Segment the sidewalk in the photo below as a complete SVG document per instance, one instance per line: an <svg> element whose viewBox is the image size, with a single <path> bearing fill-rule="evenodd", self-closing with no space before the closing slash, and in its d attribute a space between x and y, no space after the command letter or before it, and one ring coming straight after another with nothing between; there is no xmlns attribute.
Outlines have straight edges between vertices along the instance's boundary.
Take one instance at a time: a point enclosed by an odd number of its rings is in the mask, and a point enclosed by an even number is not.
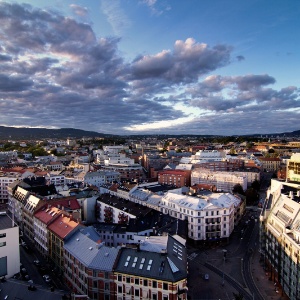
<svg viewBox="0 0 300 300"><path fill-rule="evenodd" d="M256 248L251 259L251 270L253 279L257 287L260 291L261 294L265 300L280 300L278 299L285 300L289 300L289 298L285 295L283 295L281 286L275 286L273 280L269 280L269 275L263 268L263 264L259 261L260 259L260 254ZM275 287L276 288L278 292L275 291Z"/></svg>

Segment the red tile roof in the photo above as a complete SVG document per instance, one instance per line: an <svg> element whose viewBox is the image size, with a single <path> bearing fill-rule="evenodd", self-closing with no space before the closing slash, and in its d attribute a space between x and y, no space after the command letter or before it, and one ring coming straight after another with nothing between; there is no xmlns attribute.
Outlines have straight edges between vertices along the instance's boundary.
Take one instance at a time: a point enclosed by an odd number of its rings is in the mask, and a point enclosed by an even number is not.
<svg viewBox="0 0 300 300"><path fill-rule="evenodd" d="M63 214L61 214L60 217L55 219L48 227L49 230L51 231L61 239L62 239L66 238L68 234L70 234L78 225L79 227L79 223L78 223L70 218L71 217L67 217Z"/></svg>
<svg viewBox="0 0 300 300"><path fill-rule="evenodd" d="M34 216L46 225L50 223L58 217L62 212L61 210L55 207L47 208L47 210L45 205L41 210L37 211Z"/></svg>
<svg viewBox="0 0 300 300"><path fill-rule="evenodd" d="M73 196L68 196L70 197L66 197L57 199L50 200L48 201L52 206L56 206L57 207L59 205L62 207L60 208L64 207L68 209L69 210L74 210L79 209L81 208L79 202L78 204L77 198Z"/></svg>

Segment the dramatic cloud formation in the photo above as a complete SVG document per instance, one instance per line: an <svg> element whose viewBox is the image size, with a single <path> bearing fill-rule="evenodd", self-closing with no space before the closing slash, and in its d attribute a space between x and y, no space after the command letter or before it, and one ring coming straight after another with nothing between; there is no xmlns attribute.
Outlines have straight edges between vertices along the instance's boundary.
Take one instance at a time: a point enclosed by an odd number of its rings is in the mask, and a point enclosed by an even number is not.
<svg viewBox="0 0 300 300"><path fill-rule="evenodd" d="M220 69L231 64L233 47L225 44L210 45L198 42L193 37L175 41L173 46L160 52L146 55L138 55L132 62L126 62L119 51L120 37L98 37L89 23L76 20L54 11L37 9L28 5L0 2L0 99L1 125L14 126L71 127L114 134L137 133L141 132L152 133L236 134L261 133L266 131L266 123L277 132L287 130L286 122L287 118L297 125L299 116L299 88L291 86L276 90L271 87L276 82L275 78L267 74L254 75L224 76L214 74ZM102 8L117 35L131 23L117 1L106 1L102 2ZM72 4L69 8L79 17L88 17L88 9ZM152 9L157 4L155 0L142 1ZM241 62L246 58L240 55L232 59Z"/></svg>

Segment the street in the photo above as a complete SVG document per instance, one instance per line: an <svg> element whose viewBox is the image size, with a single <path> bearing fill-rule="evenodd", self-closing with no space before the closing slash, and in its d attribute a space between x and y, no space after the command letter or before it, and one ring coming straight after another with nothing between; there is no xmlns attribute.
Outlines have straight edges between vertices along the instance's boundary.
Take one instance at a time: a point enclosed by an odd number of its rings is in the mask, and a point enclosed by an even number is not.
<svg viewBox="0 0 300 300"><path fill-rule="evenodd" d="M204 300L205 299L233 299L233 293L240 293L244 295L244 299L263 299L255 284L250 270L251 256L254 249L258 247L258 235L259 225L256 221L259 212L252 211L248 210L244 217L231 236L229 244L225 247L220 246L213 249L209 249L201 250L193 248L190 249L191 253L188 258L189 266L189 283L190 287L188 295L190 299ZM209 274L209 281L202 278L205 273ZM226 249L226 258L224 253ZM250 218L253 214L254 218Z"/></svg>

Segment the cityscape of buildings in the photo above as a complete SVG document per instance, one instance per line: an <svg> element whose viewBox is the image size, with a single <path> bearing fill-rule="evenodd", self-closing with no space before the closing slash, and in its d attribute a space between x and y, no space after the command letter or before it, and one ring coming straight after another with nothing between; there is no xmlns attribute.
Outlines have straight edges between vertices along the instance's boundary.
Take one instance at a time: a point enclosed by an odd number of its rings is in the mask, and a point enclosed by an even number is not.
<svg viewBox="0 0 300 300"><path fill-rule="evenodd" d="M290 299L299 299L300 293L298 262L300 255L300 215L300 141L281 141L230 143L225 144L175 139L160 140L147 138L138 140L129 140L122 145L96 145L95 140L37 141L2 141L0 156L0 202L3 207L1 217L0 277L11 278L22 272L20 254L30 243L65 285L73 296L82 299L152 299L157 300L188 299L189 275L188 246L209 248L227 245L249 207L255 206L261 211L259 219L260 226L259 243L260 254L273 279ZM48 155L36 156L26 150L40 143ZM273 175L264 195L260 184L266 175ZM21 143L24 150L4 151L8 144L15 145L19 150Z"/></svg>

